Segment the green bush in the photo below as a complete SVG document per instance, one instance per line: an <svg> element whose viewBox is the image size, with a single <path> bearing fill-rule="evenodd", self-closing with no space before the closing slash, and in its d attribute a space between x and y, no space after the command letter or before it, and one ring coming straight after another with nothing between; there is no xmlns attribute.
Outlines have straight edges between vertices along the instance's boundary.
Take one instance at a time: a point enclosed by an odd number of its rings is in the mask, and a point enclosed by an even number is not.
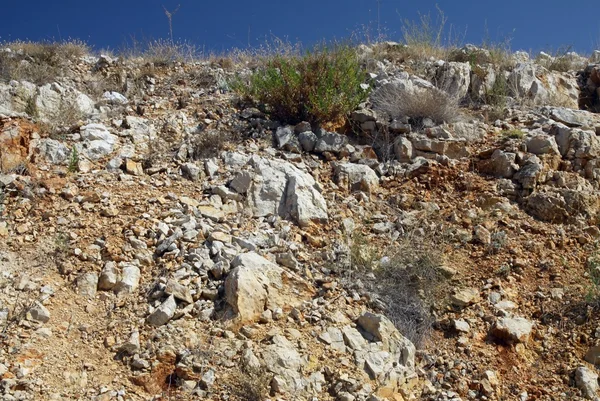
<svg viewBox="0 0 600 401"><path fill-rule="evenodd" d="M354 49L348 46L336 46L332 48L321 48L301 56L275 56L267 59L264 64L245 81L239 80L232 85L234 90L245 96L268 106L271 116L280 121L294 124L303 121L314 123L338 122L357 107L368 95L368 91L361 88L360 84L365 82L366 74L359 62Z"/></svg>

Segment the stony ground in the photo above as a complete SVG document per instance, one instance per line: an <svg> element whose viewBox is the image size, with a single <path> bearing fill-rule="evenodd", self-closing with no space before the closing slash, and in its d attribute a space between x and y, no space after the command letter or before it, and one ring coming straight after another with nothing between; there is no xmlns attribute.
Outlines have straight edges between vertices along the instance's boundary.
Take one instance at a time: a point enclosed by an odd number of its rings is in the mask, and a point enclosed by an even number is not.
<svg viewBox="0 0 600 401"><path fill-rule="evenodd" d="M283 127L227 91L226 78L237 72L209 63L152 68L139 61L120 62L106 58L85 57L70 66L70 75L46 86L14 81L0 87L0 266L0 390L5 400L189 400L331 399L348 400L562 400L595 399L598 384L595 363L600 351L595 263L599 212L597 159L600 154L600 116L577 109L578 91L588 93L597 80L597 69L557 73L522 59L508 74L527 101L508 103L504 119L490 122L485 108L461 108L461 119L453 124L426 123L417 129L407 120L386 121L369 102L351 116L355 134L329 132L305 125ZM415 92L435 90L425 76L410 75L415 66L377 61L371 83L377 88L402 84ZM443 89L461 97L481 90L469 63L428 63L448 84ZM379 133L391 134L391 157L382 157ZM549 93L562 93L569 107L552 106ZM91 90L119 81L115 91Z"/></svg>

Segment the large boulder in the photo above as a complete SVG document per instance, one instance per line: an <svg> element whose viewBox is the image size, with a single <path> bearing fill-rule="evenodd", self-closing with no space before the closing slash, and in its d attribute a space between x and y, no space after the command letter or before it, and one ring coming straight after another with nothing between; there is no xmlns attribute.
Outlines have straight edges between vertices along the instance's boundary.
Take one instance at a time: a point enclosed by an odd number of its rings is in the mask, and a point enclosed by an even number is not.
<svg viewBox="0 0 600 401"><path fill-rule="evenodd" d="M275 215L295 220L302 228L314 222L324 222L328 220L327 205L313 177L290 163L277 160L271 160L255 157L250 162L254 168L254 176L248 192L248 203L257 217Z"/></svg>

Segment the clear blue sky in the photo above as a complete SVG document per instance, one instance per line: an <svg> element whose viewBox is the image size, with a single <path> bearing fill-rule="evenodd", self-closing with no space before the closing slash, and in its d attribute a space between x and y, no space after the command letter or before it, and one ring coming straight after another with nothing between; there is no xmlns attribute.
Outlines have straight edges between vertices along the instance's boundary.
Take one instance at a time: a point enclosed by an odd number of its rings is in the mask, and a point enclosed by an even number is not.
<svg viewBox="0 0 600 401"><path fill-rule="evenodd" d="M376 30L378 18L378 0L307 0L299 1L279 0L254 1L224 0L209 1L195 0L104 0L99 1L49 0L5 0L2 5L3 20L0 26L0 40L28 39L33 40L75 38L83 39L96 48L118 49L133 35L138 39L168 37L168 24L162 7L172 10L180 3L180 9L173 17L174 38L188 40L208 50L219 51L263 43L268 35L273 35L308 44L324 39L345 38L364 25L370 25ZM400 40L400 22L402 18L417 20L419 12L435 16L435 3L439 5L448 18L448 22L462 33L466 32L465 42L480 43L487 25L490 39L500 41L511 36L513 50L537 50L554 49L562 45L572 45L575 51L588 52L600 46L600 20L597 16L598 3L588 0L566 2L557 0L495 0L458 0L418 1L380 0L379 22L382 29L386 29L390 40Z"/></svg>

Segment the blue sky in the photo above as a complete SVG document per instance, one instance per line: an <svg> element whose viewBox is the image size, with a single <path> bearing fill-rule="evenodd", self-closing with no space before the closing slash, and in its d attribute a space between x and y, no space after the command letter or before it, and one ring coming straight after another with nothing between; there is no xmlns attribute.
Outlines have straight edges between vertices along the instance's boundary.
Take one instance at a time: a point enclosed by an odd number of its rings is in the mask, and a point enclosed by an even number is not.
<svg viewBox="0 0 600 401"><path fill-rule="evenodd" d="M583 0L575 2L526 0L515 1L463 0L414 1L384 0L374 0L235 1L231 0L210 1L194 0L115 0L91 1L7 0L1 9L6 17L0 25L0 40L28 39L33 40L76 38L83 39L96 48L118 49L134 35L139 41L148 38L168 38L169 30L163 7L173 11L179 3L180 9L173 17L173 33L175 38L190 41L204 49L218 52L236 47L257 46L271 35L308 44L324 39L345 38L369 24L377 32L379 7L379 25L391 40L400 40L401 19L418 20L419 13L436 16L436 2L456 30L465 36L465 42L480 43L484 35L486 24L490 39L500 41L510 37L513 50L552 50L564 45L571 45L577 52L588 52L600 46L600 19L596 18L597 2Z"/></svg>

